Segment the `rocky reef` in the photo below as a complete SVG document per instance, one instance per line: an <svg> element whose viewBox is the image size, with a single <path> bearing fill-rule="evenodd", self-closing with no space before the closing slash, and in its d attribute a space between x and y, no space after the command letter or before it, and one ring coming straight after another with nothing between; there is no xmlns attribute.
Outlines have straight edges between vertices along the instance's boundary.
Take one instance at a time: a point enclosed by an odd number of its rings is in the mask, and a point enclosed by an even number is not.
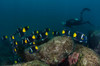
<svg viewBox="0 0 100 66"><path fill-rule="evenodd" d="M67 65L66 64L61 66L65 66L100 66L100 57L91 49L80 44L74 44L74 42L71 37L63 36L57 36L59 37L55 37L47 42L39 46L39 48L38 52L31 54L29 53L29 49L28 47L25 51L25 55L24 53L25 57L25 59L27 62L25 63L13 65L16 66L50 66L48 65L53 66L51 65L57 66L57 65L59 66L59 62L60 64L64 58L68 58L66 60L68 60L68 65ZM67 61L63 61L65 62Z"/></svg>
<svg viewBox="0 0 100 66"><path fill-rule="evenodd" d="M100 44L100 30L96 30L94 31L90 31L89 34L88 38L89 40L89 47L94 50L98 48L99 51L98 45Z"/></svg>
<svg viewBox="0 0 100 66"><path fill-rule="evenodd" d="M57 64L61 62L62 59L63 61L63 57L64 58L68 55L73 51L73 44L74 44L73 40L69 37L63 37L60 36L56 37L52 39L46 43L45 43L39 47L39 49L38 53L32 54L31 54L27 51L30 49L27 49L25 50L26 60L29 60L27 61L32 60L37 58L49 64Z"/></svg>
<svg viewBox="0 0 100 66"><path fill-rule="evenodd" d="M49 65L38 60L33 60L35 61L31 61L26 63L16 64L12 66L49 66Z"/></svg>
<svg viewBox="0 0 100 66"><path fill-rule="evenodd" d="M76 65L77 66L100 66L100 57L91 49L78 44L76 47L75 51L80 54L79 57L78 61Z"/></svg>
<svg viewBox="0 0 100 66"><path fill-rule="evenodd" d="M88 38L88 47L92 49L98 54L100 55L100 30L96 30L94 31L89 31L88 35L89 33Z"/></svg>

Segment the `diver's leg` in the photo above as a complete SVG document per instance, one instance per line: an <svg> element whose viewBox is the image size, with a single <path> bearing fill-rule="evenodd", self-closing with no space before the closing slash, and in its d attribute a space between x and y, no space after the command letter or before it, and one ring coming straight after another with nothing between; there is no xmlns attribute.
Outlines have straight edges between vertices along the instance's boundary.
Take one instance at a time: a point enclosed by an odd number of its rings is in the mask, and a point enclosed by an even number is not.
<svg viewBox="0 0 100 66"><path fill-rule="evenodd" d="M83 19L83 15L85 11L92 11L88 8L86 8L82 9L82 11L80 13L80 20L82 23Z"/></svg>
<svg viewBox="0 0 100 66"><path fill-rule="evenodd" d="M82 23L83 24L88 24L92 26L95 26L89 22L91 21L87 21Z"/></svg>

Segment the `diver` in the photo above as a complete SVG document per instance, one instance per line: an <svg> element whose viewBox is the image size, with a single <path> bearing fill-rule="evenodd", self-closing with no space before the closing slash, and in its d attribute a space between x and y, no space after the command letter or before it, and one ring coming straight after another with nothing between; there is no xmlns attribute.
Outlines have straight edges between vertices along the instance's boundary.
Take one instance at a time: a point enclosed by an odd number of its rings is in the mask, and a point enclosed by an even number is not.
<svg viewBox="0 0 100 66"><path fill-rule="evenodd" d="M74 19L70 19L65 22L62 22L62 24L63 26L71 28L72 26L76 26L86 24L92 25L93 26L93 24L92 24L88 21L84 22L83 17L84 12L87 11L92 11L88 8L84 8L80 13L80 19L76 18Z"/></svg>

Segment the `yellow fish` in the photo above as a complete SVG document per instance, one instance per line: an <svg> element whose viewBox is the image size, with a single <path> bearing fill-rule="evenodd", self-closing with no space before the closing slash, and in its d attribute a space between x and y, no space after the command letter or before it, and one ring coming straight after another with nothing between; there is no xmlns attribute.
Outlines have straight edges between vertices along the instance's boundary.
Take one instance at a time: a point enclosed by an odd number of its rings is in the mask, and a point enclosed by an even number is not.
<svg viewBox="0 0 100 66"><path fill-rule="evenodd" d="M26 27L29 29L29 26Z"/></svg>
<svg viewBox="0 0 100 66"><path fill-rule="evenodd" d="M62 34L65 34L65 30L62 30Z"/></svg>
<svg viewBox="0 0 100 66"><path fill-rule="evenodd" d="M38 47L36 46L35 45L35 49L38 50Z"/></svg>
<svg viewBox="0 0 100 66"><path fill-rule="evenodd" d="M75 32L73 35L74 39L77 35Z"/></svg>
<svg viewBox="0 0 100 66"><path fill-rule="evenodd" d="M16 45L19 45L17 44L19 43L15 42Z"/></svg>
<svg viewBox="0 0 100 66"><path fill-rule="evenodd" d="M51 33L54 34L54 32Z"/></svg>
<svg viewBox="0 0 100 66"><path fill-rule="evenodd" d="M35 42L32 43L35 44Z"/></svg>
<svg viewBox="0 0 100 66"><path fill-rule="evenodd" d="M23 27L22 32L26 32L26 29L24 28Z"/></svg>
<svg viewBox="0 0 100 66"><path fill-rule="evenodd" d="M17 64L18 63L15 59L14 63Z"/></svg>
<svg viewBox="0 0 100 66"><path fill-rule="evenodd" d="M6 40L8 37L9 36L5 36Z"/></svg>
<svg viewBox="0 0 100 66"><path fill-rule="evenodd" d="M35 34L34 36L33 34L32 39L36 39Z"/></svg>
<svg viewBox="0 0 100 66"><path fill-rule="evenodd" d="M15 47L14 51L16 52L17 51Z"/></svg>
<svg viewBox="0 0 100 66"><path fill-rule="evenodd" d="M27 40L25 40L26 45L27 44Z"/></svg>
<svg viewBox="0 0 100 66"><path fill-rule="evenodd" d="M45 35L48 36L48 32L46 32Z"/></svg>
<svg viewBox="0 0 100 66"><path fill-rule="evenodd" d="M37 35L39 32L40 31L36 31Z"/></svg>
<svg viewBox="0 0 100 66"><path fill-rule="evenodd" d="M15 39L14 35L13 37L12 35L12 39Z"/></svg>

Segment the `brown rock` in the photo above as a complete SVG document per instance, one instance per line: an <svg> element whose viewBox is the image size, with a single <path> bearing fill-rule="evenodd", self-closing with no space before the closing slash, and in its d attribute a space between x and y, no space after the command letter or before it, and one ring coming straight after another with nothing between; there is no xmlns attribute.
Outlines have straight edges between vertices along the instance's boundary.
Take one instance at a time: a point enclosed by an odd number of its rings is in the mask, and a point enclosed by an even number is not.
<svg viewBox="0 0 100 66"><path fill-rule="evenodd" d="M100 66L100 58L92 49L85 47L81 45L77 45L76 47L76 50L79 54L80 52L80 57L77 63L77 66Z"/></svg>
<svg viewBox="0 0 100 66"><path fill-rule="evenodd" d="M41 46L40 47L41 51L40 49L39 53L41 57L41 60L47 62L45 63L54 64L61 62L61 60L66 56L64 55L68 55L72 52L73 46L73 42L71 38L69 37L63 37L59 36L54 38L53 39L46 43Z"/></svg>
<svg viewBox="0 0 100 66"><path fill-rule="evenodd" d="M12 66L49 66L49 65L38 60L33 60L35 61L31 61L26 63L16 64Z"/></svg>
<svg viewBox="0 0 100 66"><path fill-rule="evenodd" d="M57 64L62 61L63 58L65 58L65 55L68 55L72 52L73 48L73 43L74 45L73 40L69 37L65 37L57 36L59 37L55 37L46 43L42 44L39 48L39 52L34 54L29 54L28 49L25 51L26 59L29 60L34 60L34 57L36 59L37 58L47 63L52 64Z"/></svg>

